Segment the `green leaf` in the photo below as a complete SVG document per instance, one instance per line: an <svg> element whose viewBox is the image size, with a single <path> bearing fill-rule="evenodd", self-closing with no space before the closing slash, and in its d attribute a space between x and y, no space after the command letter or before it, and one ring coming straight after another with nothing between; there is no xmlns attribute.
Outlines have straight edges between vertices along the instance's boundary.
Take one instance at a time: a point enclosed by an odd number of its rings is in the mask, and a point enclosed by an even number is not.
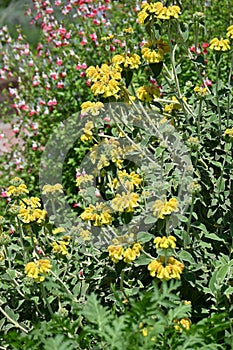
<svg viewBox="0 0 233 350"><path fill-rule="evenodd" d="M159 220L155 217L153 216L148 216L144 219L144 223L147 224L151 224L156 222L157 221Z"/></svg>
<svg viewBox="0 0 233 350"><path fill-rule="evenodd" d="M221 238L216 235L217 234L211 233L205 233L205 237L211 239L212 240L219 241L223 241L225 240Z"/></svg>
<svg viewBox="0 0 233 350"><path fill-rule="evenodd" d="M134 265L136 266L140 266L147 265L152 261L152 258L149 257L144 254L141 254L139 258L135 261Z"/></svg>
<svg viewBox="0 0 233 350"><path fill-rule="evenodd" d="M139 232L137 235L137 241L142 242L140 243L145 243L151 240L151 239L155 236L147 232Z"/></svg>
<svg viewBox="0 0 233 350"><path fill-rule="evenodd" d="M4 310L7 314L12 320L17 321L19 317L19 314L14 313L14 312L7 304L4 309Z"/></svg>
<svg viewBox="0 0 233 350"><path fill-rule="evenodd" d="M69 340L65 340L63 335L59 334L52 338L47 338L44 342L44 350L66 350L68 349L71 350L75 348L72 346L72 342Z"/></svg>
<svg viewBox="0 0 233 350"><path fill-rule="evenodd" d="M188 252L184 250L180 251L178 255L179 255L179 258L190 263L190 264L194 264L196 263L191 254Z"/></svg>
<svg viewBox="0 0 233 350"><path fill-rule="evenodd" d="M156 63L150 63L149 65L153 73L153 77L155 78L158 77L161 72L163 66L163 62L160 62Z"/></svg>
<svg viewBox="0 0 233 350"><path fill-rule="evenodd" d="M229 270L230 270L230 266L228 264L221 266L218 270L216 276L217 279L219 284L222 284L224 281Z"/></svg>

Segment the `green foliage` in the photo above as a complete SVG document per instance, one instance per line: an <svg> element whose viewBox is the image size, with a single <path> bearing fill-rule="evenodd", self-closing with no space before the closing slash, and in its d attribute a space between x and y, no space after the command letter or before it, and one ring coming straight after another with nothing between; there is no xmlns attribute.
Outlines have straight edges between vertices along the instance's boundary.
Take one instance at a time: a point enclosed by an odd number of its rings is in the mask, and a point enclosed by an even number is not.
<svg viewBox="0 0 233 350"><path fill-rule="evenodd" d="M6 28L1 31L1 47L0 68L3 82L11 76L18 78L18 88L12 91L13 81L2 92L5 97L10 93L13 110L7 98L2 109L2 121L10 121L18 127L17 138L24 145L14 144L10 152L2 155L0 162L2 196L0 206L0 349L67 349L114 350L187 349L232 350L232 338L233 258L232 253L233 223L232 202L232 151L233 139L232 80L233 60L232 39L230 49L225 51L211 49L208 42L216 36L225 38L227 28L233 21L229 1L207 3L182 1L182 14L177 18L159 20L154 13L147 17L145 26L136 23L138 1L127 1L110 1L110 5L102 17L103 23L95 24L92 17L73 13L63 15L58 6L52 16L41 7L38 22L52 23L54 32L44 28L40 38L41 47L30 46L24 28L17 30L18 39ZM92 87L100 79L95 70L94 79L87 66L113 68L111 59L118 54L125 58L128 52L139 55L141 62L138 68L131 69L121 62L117 68L120 75L118 92L106 98ZM151 50L155 50L161 36L170 48L161 62L150 62L142 54L140 43L144 40L153 40ZM52 179L54 184L45 183L41 185L55 185L59 170L62 174L60 188L43 193L43 206L28 204L36 196L41 197L39 177ZM6 10L0 16L1 23L14 22L15 16L21 19L22 2L5 2ZM27 186L28 192L9 194L10 177L19 176ZM109 104L107 109L78 113L84 102ZM139 94L137 89L150 86L151 90ZM96 206L104 202L109 208L109 212ZM169 201L178 199L177 204L169 205ZM93 181L85 180L85 175L93 177ZM50 217L42 213L44 208L50 213ZM114 102L121 103L120 107L113 108ZM46 154L48 159L46 165L42 161ZM157 90L156 98L150 91ZM106 222L106 211L111 221ZM94 124L88 129L89 121ZM133 193L134 201L129 199Z"/></svg>

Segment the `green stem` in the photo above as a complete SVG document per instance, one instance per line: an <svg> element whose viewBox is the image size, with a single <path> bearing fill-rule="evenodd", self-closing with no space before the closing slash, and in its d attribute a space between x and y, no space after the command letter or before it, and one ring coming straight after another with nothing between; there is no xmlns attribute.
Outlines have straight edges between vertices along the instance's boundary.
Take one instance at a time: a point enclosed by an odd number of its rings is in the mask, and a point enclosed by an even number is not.
<svg viewBox="0 0 233 350"><path fill-rule="evenodd" d="M17 219L18 229L19 227L20 239L20 244L22 248L23 252L24 262L26 263L28 260L28 255L26 250L25 249L23 239L23 232L22 225L19 219L17 217L16 221Z"/></svg>
<svg viewBox="0 0 233 350"><path fill-rule="evenodd" d="M202 109L203 101L201 97L200 100L198 109L197 122L198 138L200 141L201 127L201 119Z"/></svg>
<svg viewBox="0 0 233 350"><path fill-rule="evenodd" d="M226 110L227 120L226 127L228 128L229 126L230 109L231 107L231 95L230 91L231 87L232 74L233 64L233 52L231 55L231 61L228 77L228 90L229 88L227 99L227 112Z"/></svg>
<svg viewBox="0 0 233 350"><path fill-rule="evenodd" d="M184 249L186 249L187 245L187 239L190 234L191 223L192 217L194 206L194 201L195 199L193 194L192 196L192 200L190 210L189 217L187 225L187 231L184 236L183 234L183 239Z"/></svg>
<svg viewBox="0 0 233 350"><path fill-rule="evenodd" d="M54 314L53 310L52 310L51 306L48 301L47 294L46 292L43 284L41 284L41 287L42 295L49 311L50 315L53 316Z"/></svg>
<svg viewBox="0 0 233 350"><path fill-rule="evenodd" d="M219 83L220 67L221 59L218 59L216 70L216 96L217 110L219 122L219 132L221 132L221 121L222 123L221 116L220 105L218 89L219 89Z"/></svg>
<svg viewBox="0 0 233 350"><path fill-rule="evenodd" d="M0 311L8 320L10 322L15 325L15 327L20 329L25 333L27 334L28 332L28 330L22 326L16 321L11 318L2 308L0 305Z"/></svg>

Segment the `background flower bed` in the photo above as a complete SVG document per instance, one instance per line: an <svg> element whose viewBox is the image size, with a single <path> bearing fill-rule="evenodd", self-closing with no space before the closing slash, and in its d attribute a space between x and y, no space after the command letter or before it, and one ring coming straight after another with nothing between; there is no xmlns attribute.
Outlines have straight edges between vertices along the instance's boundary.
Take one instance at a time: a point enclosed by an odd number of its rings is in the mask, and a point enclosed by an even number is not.
<svg viewBox="0 0 233 350"><path fill-rule="evenodd" d="M1 327L3 348L49 348L53 347L103 349L109 347L113 349L138 349L166 348L188 349L202 347L206 349L231 348L232 328L231 320L232 310L232 136L231 83L232 77L231 50L217 52L209 48L209 32L226 38L227 28L232 24L227 2L217 12L214 7L183 4L182 14L176 19L172 18L144 26L135 22L141 5L133 1L127 5L105 1L102 5L77 2L74 12L78 14L69 25L67 19L72 10L64 7L62 17L59 3L54 8L58 20L53 20L53 7L48 3L34 2L38 8L33 13L33 18L44 27L41 42L34 51L21 35L15 40L11 39L6 28L1 31L3 49L1 75L3 79L20 74L19 89L9 89L12 100L15 133L25 142L23 150L16 149L2 158L2 199L1 264L2 272ZM159 218L149 232L139 232L138 239L143 249L135 250L130 241L123 244L124 253L114 253L115 248L103 249L93 242L89 232L77 231L66 222L61 223L60 232L54 233L53 218L45 218L42 207L29 196L40 196L38 177L40 159L50 134L54 128L79 111L84 101L112 102L120 93L112 93L110 99L91 92L93 84L90 67L106 63L110 66L114 56L129 51L140 56L139 68L120 70L119 87L121 94L115 101L134 103L133 96L139 101L145 99L155 115L164 116L171 122L189 149L194 169L193 195L188 211L184 216L178 213L181 224L171 232L167 232L164 223L171 213L165 214L165 218ZM63 173L63 187L67 200L74 208L74 217L83 225L85 209L99 202L95 190L86 194L87 189L80 187L80 176L86 178L79 166L85 154L101 138L100 133L118 140L122 132L141 145L147 146L156 160L166 163L162 155L166 153L156 137L131 126L130 131L124 124L103 120L99 114L89 118L95 123L84 127L83 134L66 158ZM176 245L168 254L174 254L183 266L180 282L173 284L173 279L150 275L148 268L152 260L165 254L155 250L153 239L164 236L177 238ZM163 68L147 63L148 55L143 57L140 43L153 37L160 38L161 29L170 49L164 56ZM107 171L113 182L123 169L129 174L135 172L143 179L146 173L133 164L124 162L121 170L113 159L102 164L99 170ZM10 176L21 176L28 188L29 194L25 191L14 197L17 192L9 194ZM127 206L115 213L114 220L122 224L138 215L139 207L129 212ZM114 188L109 192L108 183L104 176L98 183L98 190L103 197L112 201L117 194ZM173 176L168 172L167 196L172 198L177 195ZM143 190L153 191L145 180L138 186L133 186L136 195L141 197ZM19 203L26 193L31 202ZM150 90L141 89L139 94L134 92L145 85L150 86ZM229 23L220 16L226 12ZM221 26L213 25L216 17ZM8 119L8 106L3 119ZM102 7L95 13L95 5ZM80 8L85 9L80 13L76 10ZM17 190L18 180L13 185ZM132 70L134 79L130 83ZM91 6L86 13L85 6ZM90 202L85 200L87 194Z"/></svg>

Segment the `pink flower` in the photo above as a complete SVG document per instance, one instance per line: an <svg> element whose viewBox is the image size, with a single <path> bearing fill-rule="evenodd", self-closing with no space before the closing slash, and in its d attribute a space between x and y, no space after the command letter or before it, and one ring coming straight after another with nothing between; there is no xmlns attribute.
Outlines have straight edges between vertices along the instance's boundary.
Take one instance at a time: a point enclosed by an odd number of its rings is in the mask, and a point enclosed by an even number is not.
<svg viewBox="0 0 233 350"><path fill-rule="evenodd" d="M206 86L212 86L212 80L211 80L207 78L204 80Z"/></svg>
<svg viewBox="0 0 233 350"><path fill-rule="evenodd" d="M1 197L6 198L7 196L7 191L6 190L2 190L1 193Z"/></svg>
<svg viewBox="0 0 233 350"><path fill-rule="evenodd" d="M53 99L48 101L47 104L49 106L53 106L57 105L57 102L55 98Z"/></svg>
<svg viewBox="0 0 233 350"><path fill-rule="evenodd" d="M56 88L63 88L64 87L64 83L61 81L59 81L56 86L58 87Z"/></svg>
<svg viewBox="0 0 233 350"><path fill-rule="evenodd" d="M62 59L58 58L56 60L56 64L60 66L61 66L63 62Z"/></svg>
<svg viewBox="0 0 233 350"><path fill-rule="evenodd" d="M87 44L87 41L85 37L83 37L81 42L79 43L84 46L85 45Z"/></svg>
<svg viewBox="0 0 233 350"><path fill-rule="evenodd" d="M53 80L57 80L58 78L58 76L56 72L52 72L51 71L50 76Z"/></svg>
<svg viewBox="0 0 233 350"><path fill-rule="evenodd" d="M48 8L44 11L46 12L44 13L51 14L54 12L53 8Z"/></svg>
<svg viewBox="0 0 233 350"><path fill-rule="evenodd" d="M201 53L201 51L199 47L195 48L195 44L194 46L193 44L189 50L194 53L199 54Z"/></svg>

